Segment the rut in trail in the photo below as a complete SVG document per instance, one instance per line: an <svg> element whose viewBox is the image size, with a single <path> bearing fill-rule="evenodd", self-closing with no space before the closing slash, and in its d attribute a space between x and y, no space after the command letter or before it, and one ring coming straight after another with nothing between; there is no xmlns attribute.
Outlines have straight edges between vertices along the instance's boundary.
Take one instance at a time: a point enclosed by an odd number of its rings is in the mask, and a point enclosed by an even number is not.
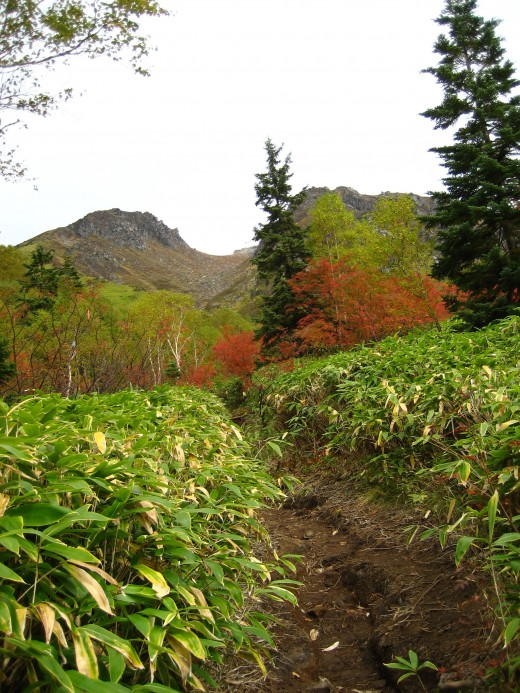
<svg viewBox="0 0 520 693"><path fill-rule="evenodd" d="M484 587L469 563L459 570L455 570L452 547L442 551L436 541L407 543L404 528L414 521L385 506L377 505L351 493L340 483L288 500L284 507L267 510L262 517L278 553L302 554L297 577L303 584L297 591L299 607L284 603L271 607L281 621L273 630L279 649L269 667L267 678L245 685L231 672L228 677L229 691L252 690L268 693L283 693L313 691L360 693L392 691L482 690L483 676L494 654L494 646L485 640L491 624L485 622L490 612ZM396 679L402 675L383 666L397 656L407 657L410 648L418 654L420 661L431 660L440 668L421 675L422 684L413 676L397 688Z"/></svg>

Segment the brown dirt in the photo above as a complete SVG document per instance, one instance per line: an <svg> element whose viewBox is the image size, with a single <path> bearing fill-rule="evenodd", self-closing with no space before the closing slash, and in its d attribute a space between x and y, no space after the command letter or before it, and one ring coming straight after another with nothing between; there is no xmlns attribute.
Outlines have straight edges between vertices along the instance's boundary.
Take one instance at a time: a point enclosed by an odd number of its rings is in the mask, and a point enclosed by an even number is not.
<svg viewBox="0 0 520 693"><path fill-rule="evenodd" d="M303 584L297 591L299 607L283 603L270 607L280 620L274 631L278 647L269 666L267 678L253 682L239 679L236 671L227 674L228 691L259 691L263 693L285 693L315 691L374 693L384 691L451 691L515 690L506 686L492 687L484 679L485 671L501 657L496 635L489 637L494 624L484 575L468 560L459 570L454 567L453 546L441 550L437 540L415 541L407 545L405 527L420 520L398 510L369 501L367 497L348 490L345 484L336 483L320 487L288 500L284 507L267 510L262 517L278 553L302 554L297 577ZM421 682L414 676L398 686L395 681L404 672L387 669L383 664L398 656L407 657L409 649L416 651L420 661L430 660L440 668L438 672L427 670L421 672Z"/></svg>

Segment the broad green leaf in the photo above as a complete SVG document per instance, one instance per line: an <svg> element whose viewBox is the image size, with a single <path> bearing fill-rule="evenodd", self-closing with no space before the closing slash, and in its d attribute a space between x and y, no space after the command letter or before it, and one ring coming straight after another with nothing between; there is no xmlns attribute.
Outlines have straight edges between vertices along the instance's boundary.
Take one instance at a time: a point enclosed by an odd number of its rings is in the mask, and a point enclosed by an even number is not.
<svg viewBox="0 0 520 693"><path fill-rule="evenodd" d="M520 533L505 533L499 537L493 542L493 546L503 546L509 544L511 544L515 542L520 541Z"/></svg>
<svg viewBox="0 0 520 693"><path fill-rule="evenodd" d="M281 599L289 602L297 606L297 599L295 595L287 589L274 585L270 585L266 588L257 591L260 593L266 594L271 597Z"/></svg>
<svg viewBox="0 0 520 693"><path fill-rule="evenodd" d="M0 443L0 450L5 450L10 455L15 457L20 460L33 463L37 461L33 457L24 450L13 446L9 444Z"/></svg>
<svg viewBox="0 0 520 693"><path fill-rule="evenodd" d="M152 627L150 619L140 614L129 614L128 619L141 634L148 640Z"/></svg>
<svg viewBox="0 0 520 693"><path fill-rule="evenodd" d="M182 527L186 529L191 529L191 515L187 510L182 510L175 513L175 519L178 524Z"/></svg>
<svg viewBox="0 0 520 693"><path fill-rule="evenodd" d="M65 671L54 657L47 653L38 651L34 646L37 643L30 643L34 647L26 648L29 650L29 654L35 659L41 669L47 672L56 682L60 684L62 688L70 693L75 693L75 689L69 676L69 672ZM21 649L25 649L20 641L17 641L17 646ZM14 639L8 639L13 641Z"/></svg>
<svg viewBox="0 0 520 693"><path fill-rule="evenodd" d="M62 542L55 540L43 539L41 546L41 552L45 554L52 554L64 557L69 560L85 563L93 563L97 564L101 561L83 547L72 547L67 545Z"/></svg>
<svg viewBox="0 0 520 693"><path fill-rule="evenodd" d="M169 594L171 589L162 574L146 565L142 564L137 564L133 567L136 570L151 583L154 591L159 599Z"/></svg>
<svg viewBox="0 0 520 693"><path fill-rule="evenodd" d="M506 647L509 645L516 634L520 626L520 618L516 617L511 619L508 623L506 628L504 632L504 644Z"/></svg>
<svg viewBox="0 0 520 693"><path fill-rule="evenodd" d="M81 626L80 630L84 631L92 638L114 649L122 654L127 662L134 668L143 670L144 666L130 642L120 637L108 630L100 626L93 624L89 625Z"/></svg>
<svg viewBox="0 0 520 693"><path fill-rule="evenodd" d="M427 660L423 662L419 668L428 668L433 670L438 671L438 667L435 664L428 660Z"/></svg>
<svg viewBox="0 0 520 693"><path fill-rule="evenodd" d="M167 630L168 636L181 643L181 645L198 658L204 660L206 659L206 653L203 644L196 634L187 629L183 630L176 629L171 626Z"/></svg>
<svg viewBox="0 0 520 693"><path fill-rule="evenodd" d="M107 682L96 679L92 679L77 671L71 670L69 673L70 679L74 685L74 690L78 693L129 693L132 689L115 682Z"/></svg>
<svg viewBox="0 0 520 693"><path fill-rule="evenodd" d="M16 554L18 557L20 550L20 540L16 536L0 535L0 545L2 546L12 553Z"/></svg>
<svg viewBox="0 0 520 693"><path fill-rule="evenodd" d="M269 633L264 627L257 623L255 626L247 626L246 631L248 634L253 635L258 638L263 640L269 644L270 646L275 647L275 643L274 643L273 639Z"/></svg>
<svg viewBox="0 0 520 693"><path fill-rule="evenodd" d="M25 583L25 580L14 571L0 562L0 579L12 581L16 582Z"/></svg>
<svg viewBox="0 0 520 693"><path fill-rule="evenodd" d="M23 536L23 521L22 517L18 516L4 516L0 518L0 530L21 536Z"/></svg>
<svg viewBox="0 0 520 693"><path fill-rule="evenodd" d="M273 441L267 440L267 445L282 459L283 455L279 445Z"/></svg>
<svg viewBox="0 0 520 693"><path fill-rule="evenodd" d="M218 563L216 561L207 559L204 562L218 582L223 585L224 573L222 566Z"/></svg>
<svg viewBox="0 0 520 693"><path fill-rule="evenodd" d="M117 683L122 676L126 668L125 659L122 654L118 651L112 648L108 648L108 668L111 682Z"/></svg>
<svg viewBox="0 0 520 693"><path fill-rule="evenodd" d="M411 664L414 669L417 669L419 663L418 656L415 651L411 650L408 651L409 660Z"/></svg>
<svg viewBox="0 0 520 693"><path fill-rule="evenodd" d="M467 536L463 536L459 538L456 546L455 555L455 561L457 566L458 566L469 549L474 542L476 537Z"/></svg>
<svg viewBox="0 0 520 693"><path fill-rule="evenodd" d="M24 526L29 527L46 526L58 521L68 514L75 514L70 509L54 503L30 503L17 506L11 506L7 511L5 516L20 516L23 520Z"/></svg>

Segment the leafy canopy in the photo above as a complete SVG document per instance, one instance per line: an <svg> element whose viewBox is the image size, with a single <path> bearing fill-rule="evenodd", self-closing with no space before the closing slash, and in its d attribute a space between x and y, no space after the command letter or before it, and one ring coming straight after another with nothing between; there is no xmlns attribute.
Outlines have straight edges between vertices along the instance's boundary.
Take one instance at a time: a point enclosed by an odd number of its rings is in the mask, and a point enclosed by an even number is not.
<svg viewBox="0 0 520 693"><path fill-rule="evenodd" d="M359 236L358 231L359 223L356 219L353 212L346 209L339 194L335 192L328 192L321 196L316 202L310 213L311 222L308 234L308 246L313 258L327 258L332 261L337 261L344 255L346 251L354 245Z"/></svg>
<svg viewBox="0 0 520 693"><path fill-rule="evenodd" d="M19 115L24 112L45 115L63 98L70 96L72 90L68 89L53 95L41 86L42 70L53 67L58 61L82 54L92 57L104 55L117 60L123 50L129 52L132 67L138 72L146 74L142 63L149 50L147 39L139 33L139 20L145 16L157 16L167 12L154 0L50 0L46 3L33 0L0 0L0 112L15 112L11 118L7 115L0 117L0 176L11 178L23 175L26 170L15 160L13 150L8 150L5 140L8 128L20 122Z"/></svg>

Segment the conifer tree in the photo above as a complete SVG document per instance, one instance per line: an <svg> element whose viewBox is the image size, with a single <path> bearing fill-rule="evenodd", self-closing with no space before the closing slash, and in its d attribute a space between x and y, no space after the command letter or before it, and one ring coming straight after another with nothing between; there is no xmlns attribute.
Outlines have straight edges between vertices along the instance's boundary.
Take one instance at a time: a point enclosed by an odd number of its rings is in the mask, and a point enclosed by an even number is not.
<svg viewBox="0 0 520 693"><path fill-rule="evenodd" d="M267 172L256 175L255 191L257 196L257 204L267 215L267 222L256 227L254 238L260 245L252 262L257 266L259 278L265 281L268 291L263 300L260 321L262 325L256 335L263 339L264 351L269 351L274 348L281 335L291 331L301 316L298 311L288 280L305 267L309 256L305 242L306 232L296 224L294 217L295 211L305 198L305 189L296 194L292 194L290 166L291 162L289 154L283 163L280 158L281 147L276 147L269 138L265 144L267 156Z"/></svg>
<svg viewBox="0 0 520 693"><path fill-rule="evenodd" d="M449 301L451 310L460 310L460 315L472 326L479 327L509 314L518 306L520 281L520 96L512 93L520 83L514 76L515 71L512 63L504 57L505 51L495 31L499 20L486 20L476 14L477 0L446 0L445 8L436 21L448 30L436 40L435 51L441 56L438 66L424 70L436 77L444 92L444 99L439 106L426 110L423 115L435 121L435 128L444 130L458 125L452 145L436 147L431 150L439 154L448 173L444 181L445 191L432 193L436 206L433 215L423 220L430 228L438 227L438 257L433 269L434 276L451 280L464 293Z"/></svg>
<svg viewBox="0 0 520 693"><path fill-rule="evenodd" d="M71 259L67 256L62 267L53 266L54 251L44 249L42 245L38 245L31 255L30 262L24 264L26 271L22 278L19 282L22 294L20 303L25 306L27 313L34 313L40 310L52 310L61 284L66 280L74 290L79 290L82 286L81 278Z"/></svg>

